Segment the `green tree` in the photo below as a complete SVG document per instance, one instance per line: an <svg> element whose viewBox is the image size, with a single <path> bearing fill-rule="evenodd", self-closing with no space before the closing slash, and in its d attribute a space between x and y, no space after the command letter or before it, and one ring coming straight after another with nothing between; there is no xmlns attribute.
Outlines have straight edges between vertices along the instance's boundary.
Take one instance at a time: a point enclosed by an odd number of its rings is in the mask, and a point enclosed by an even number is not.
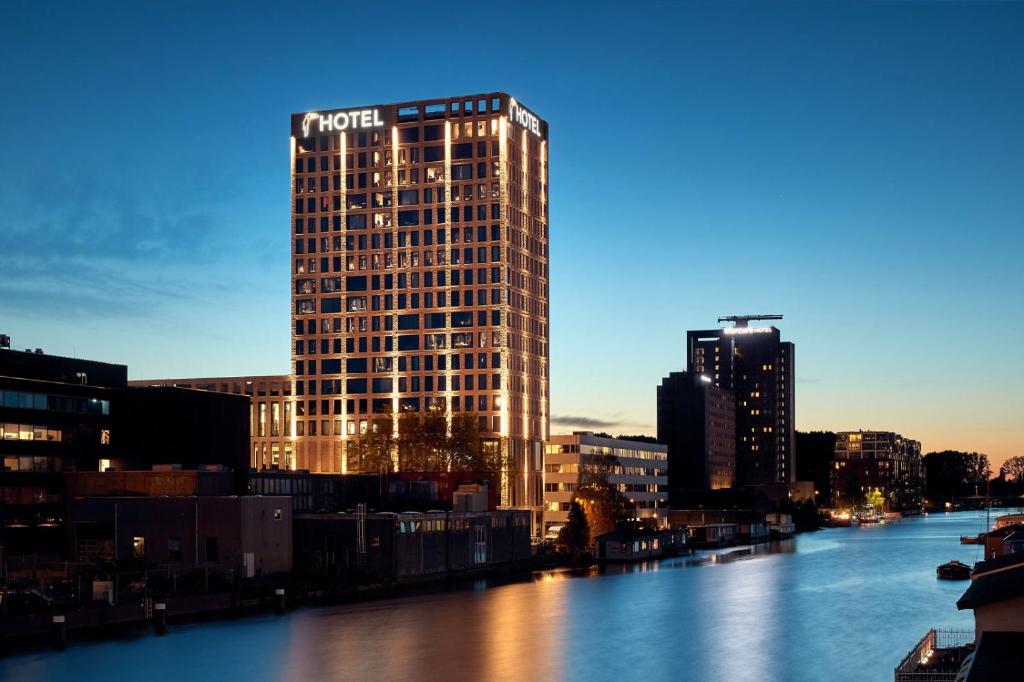
<svg viewBox="0 0 1024 682"><path fill-rule="evenodd" d="M447 427L444 414L437 411L430 411L422 414L414 413L403 414L399 421L399 431L398 444L401 468L405 470L422 471L447 471L446 465L442 460L442 453L446 447Z"/></svg>
<svg viewBox="0 0 1024 682"><path fill-rule="evenodd" d="M394 466L393 457L397 450L397 443L393 431L393 421L391 412L377 414L370 420L366 433L361 434L355 449L358 457L359 471L370 473L385 473L391 471Z"/></svg>
<svg viewBox="0 0 1024 682"><path fill-rule="evenodd" d="M609 482L609 476L619 465L618 458L601 455L584 455L575 497L580 503L586 515L591 536L591 544L595 544L596 537L615 530L628 531L634 529L631 520L634 510L633 506L617 487Z"/></svg>
<svg viewBox="0 0 1024 682"><path fill-rule="evenodd" d="M872 490L865 494L864 498L866 506L870 506L877 510L881 511L884 506L884 496L877 490Z"/></svg>
<svg viewBox="0 0 1024 682"><path fill-rule="evenodd" d="M454 413L449 423L442 411L431 411L424 413L407 413L400 416L397 444L401 469L417 471L463 471L494 472L500 468L500 453L494 440L487 437L481 428L477 416L466 413Z"/></svg>
<svg viewBox="0 0 1024 682"><path fill-rule="evenodd" d="M481 429L479 418L473 414L461 413L453 416L449 440L449 448L453 452L456 470L487 472L496 472L500 467L500 453L496 441L487 438L485 432Z"/></svg>
<svg viewBox="0 0 1024 682"><path fill-rule="evenodd" d="M587 517L579 501L573 499L570 504L568 520L559 533L558 544L564 547L568 551L574 554L581 554L588 550L590 543L590 532Z"/></svg>
<svg viewBox="0 0 1024 682"><path fill-rule="evenodd" d="M1024 482L1024 456L1014 456L1007 459L1000 468L1000 476L1009 479L1019 482Z"/></svg>
<svg viewBox="0 0 1024 682"><path fill-rule="evenodd" d="M987 455L975 452L943 451L928 453L923 458L926 496L932 504L940 506L957 498L981 494L985 494L985 487L992 474L991 468Z"/></svg>

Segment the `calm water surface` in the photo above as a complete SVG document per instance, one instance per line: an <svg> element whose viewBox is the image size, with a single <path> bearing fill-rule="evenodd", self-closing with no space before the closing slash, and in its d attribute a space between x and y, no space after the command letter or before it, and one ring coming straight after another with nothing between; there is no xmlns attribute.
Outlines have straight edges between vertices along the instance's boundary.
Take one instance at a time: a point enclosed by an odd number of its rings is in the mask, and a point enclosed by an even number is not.
<svg viewBox="0 0 1024 682"><path fill-rule="evenodd" d="M977 546L960 546L958 536L981 531L985 514L962 512L915 518L881 526L822 530L769 546L721 551L580 575L563 572L537 574L532 581L490 586L482 582L462 589L355 605L304 609L282 617L271 616L191 625L173 625L165 637L144 634L125 640L72 644L65 653L40 652L0 659L0 680L39 682L43 680L375 680L450 679L520 680L577 679L845 681L891 680L893 667L930 627L972 630L972 612L957 612L955 602L968 583L935 580L935 565L956 558L970 564L980 558Z"/></svg>

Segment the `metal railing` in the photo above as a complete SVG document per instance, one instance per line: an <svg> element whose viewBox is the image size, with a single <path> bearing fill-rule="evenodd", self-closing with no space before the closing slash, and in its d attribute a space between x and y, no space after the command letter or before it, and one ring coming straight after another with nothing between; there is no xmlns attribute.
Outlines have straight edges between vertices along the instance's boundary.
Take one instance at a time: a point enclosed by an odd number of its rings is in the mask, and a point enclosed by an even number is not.
<svg viewBox="0 0 1024 682"><path fill-rule="evenodd" d="M894 671L894 682L955 682L967 648L974 643L974 632L968 631L930 629L911 651L906 655ZM948 661L944 663L937 659L937 654L941 657L942 652L953 654Z"/></svg>

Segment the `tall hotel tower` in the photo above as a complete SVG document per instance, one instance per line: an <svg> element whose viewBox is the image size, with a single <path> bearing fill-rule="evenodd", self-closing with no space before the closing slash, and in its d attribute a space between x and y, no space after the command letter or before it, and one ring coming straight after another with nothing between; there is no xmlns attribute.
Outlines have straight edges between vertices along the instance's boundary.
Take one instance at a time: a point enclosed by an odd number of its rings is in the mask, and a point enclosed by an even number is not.
<svg viewBox="0 0 1024 682"><path fill-rule="evenodd" d="M396 434L402 413L444 412L449 422L459 412L474 415L499 460L501 505L538 507L542 501L542 451L549 432L548 124L506 93L487 94L293 114L291 119L293 359L297 467L317 472L353 472L359 467L352 446L382 414L390 414Z"/></svg>
<svg viewBox="0 0 1024 682"><path fill-rule="evenodd" d="M687 332L688 371L707 377L716 387L735 393L736 463L736 485L787 484L795 480L794 362L795 348L794 343L781 341L780 332L776 327L750 327L748 321L764 319L782 319L779 315L729 316L718 321L735 321L734 327Z"/></svg>

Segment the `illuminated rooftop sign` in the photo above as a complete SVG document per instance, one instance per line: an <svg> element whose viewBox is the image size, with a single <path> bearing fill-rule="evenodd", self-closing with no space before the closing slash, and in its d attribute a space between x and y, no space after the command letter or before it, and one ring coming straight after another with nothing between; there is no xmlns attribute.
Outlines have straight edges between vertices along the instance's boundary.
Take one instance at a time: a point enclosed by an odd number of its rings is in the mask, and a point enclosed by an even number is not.
<svg viewBox="0 0 1024 682"><path fill-rule="evenodd" d="M379 128L385 126L379 108L352 110L323 113L311 112L306 114L302 121L303 136L307 137L312 133L319 133L338 132L353 129L364 129Z"/></svg>
<svg viewBox="0 0 1024 682"><path fill-rule="evenodd" d="M725 334L730 335L758 334L771 333L774 331L774 327L730 327L723 330Z"/></svg>
<svg viewBox="0 0 1024 682"><path fill-rule="evenodd" d="M520 105L515 98L509 97L509 118L538 137L541 137L540 119L534 114Z"/></svg>

